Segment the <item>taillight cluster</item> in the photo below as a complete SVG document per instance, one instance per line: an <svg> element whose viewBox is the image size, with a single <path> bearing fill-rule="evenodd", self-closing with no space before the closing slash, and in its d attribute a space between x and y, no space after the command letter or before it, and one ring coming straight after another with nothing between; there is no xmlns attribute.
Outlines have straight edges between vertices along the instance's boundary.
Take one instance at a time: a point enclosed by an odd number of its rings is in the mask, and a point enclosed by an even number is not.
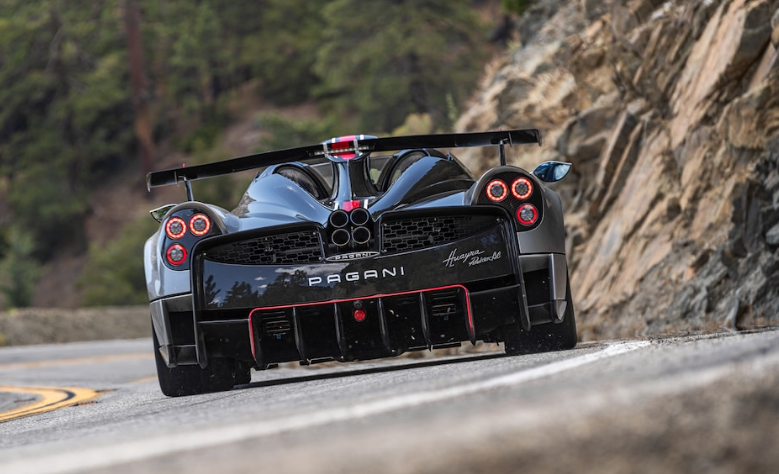
<svg viewBox="0 0 779 474"><path fill-rule="evenodd" d="M189 252L196 242L211 233L213 224L211 218L204 213L189 209L175 212L164 224L165 236L163 250L166 264L171 268L178 270L184 270L189 268L188 259Z"/></svg>
<svg viewBox="0 0 779 474"><path fill-rule="evenodd" d="M486 204L497 204L505 208L515 216L517 222L524 228L529 228L534 226L538 223L540 216L539 208L542 204L541 197L536 191L534 183L529 177L519 175L512 172L504 172L496 175L486 185L477 201Z"/></svg>

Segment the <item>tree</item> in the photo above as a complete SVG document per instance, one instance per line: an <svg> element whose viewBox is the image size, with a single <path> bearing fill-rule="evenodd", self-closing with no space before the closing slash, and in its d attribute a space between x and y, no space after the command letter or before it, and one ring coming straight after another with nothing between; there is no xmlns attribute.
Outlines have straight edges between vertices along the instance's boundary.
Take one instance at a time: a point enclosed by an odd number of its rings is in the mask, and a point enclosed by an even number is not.
<svg viewBox="0 0 779 474"><path fill-rule="evenodd" d="M262 80L261 91L262 96L278 104L285 104L301 102L312 99L312 89L320 82L313 70L317 51L321 44L323 35L322 26L324 19L322 15L322 2L315 2L308 0L267 0L261 16L262 22L257 34L249 37L246 43L245 62L256 65L257 76Z"/></svg>
<svg viewBox="0 0 779 474"><path fill-rule="evenodd" d="M143 250L145 241L157 228L156 222L147 215L143 215L125 225L119 238L103 246L91 245L89 251L89 258L78 284L85 290L81 302L86 306L95 306L141 304L148 301L143 266Z"/></svg>
<svg viewBox="0 0 779 474"><path fill-rule="evenodd" d="M7 248L4 258L0 259L0 292L4 297L4 303L6 307L17 308L29 306L32 300L34 285L38 277L39 269L37 263L31 258L34 247L32 238L18 227L12 227L9 232Z"/></svg>
<svg viewBox="0 0 779 474"><path fill-rule="evenodd" d="M144 70L143 50L141 40L140 28L141 18L140 9L136 0L122 0L122 4L125 28L127 38L128 62L131 80L131 90L135 116L134 124L135 131L140 147L141 162L144 174L153 170L152 162L154 150L148 104L146 98L147 94Z"/></svg>
<svg viewBox="0 0 779 474"><path fill-rule="evenodd" d="M48 258L59 246L71 244L84 245L80 235L80 223L85 211L86 188L100 170L117 168L123 161L127 149L132 147L131 104L127 93L125 67L121 60L118 16L114 8L101 2L27 2L23 0L6 0L0 6L0 104L0 171L8 180L8 198L15 222L32 235L37 257Z"/></svg>
<svg viewBox="0 0 779 474"><path fill-rule="evenodd" d="M465 99L482 70L483 58L480 47L484 31L468 3L443 0L379 0L368 2L356 0L333 0L323 7L324 39L318 52L315 70L321 79L320 97L343 115L358 114L368 132L389 131L403 123L410 113L430 114L440 128L448 124L447 95L459 103Z"/></svg>
<svg viewBox="0 0 779 474"><path fill-rule="evenodd" d="M505 12L514 13L518 15L521 15L529 8L535 3L535 0L501 0L501 7Z"/></svg>

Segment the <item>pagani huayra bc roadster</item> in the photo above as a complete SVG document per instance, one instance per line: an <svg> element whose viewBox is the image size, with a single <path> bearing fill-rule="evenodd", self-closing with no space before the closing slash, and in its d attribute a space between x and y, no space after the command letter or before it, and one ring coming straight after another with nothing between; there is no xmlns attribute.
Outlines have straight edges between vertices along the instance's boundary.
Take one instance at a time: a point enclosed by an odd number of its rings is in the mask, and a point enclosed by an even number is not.
<svg viewBox="0 0 779 474"><path fill-rule="evenodd" d="M495 132L392 137L352 136L335 138L313 146L273 151L219 162L149 173L148 188L185 183L188 201L151 211L162 227L145 244L145 272L150 302L154 349L160 386L164 395L177 396L225 390L251 381L250 369L263 370L283 362L353 361L396 356L408 351L455 346L476 341L503 343L508 355L573 348L577 338L567 267L561 198L543 183L561 180L570 170L570 163L544 162L531 173L505 163L505 146L541 142L538 130L513 130ZM233 211L194 200L190 181L251 169L260 170ZM494 145L502 163L477 179L451 154L437 149Z"/></svg>

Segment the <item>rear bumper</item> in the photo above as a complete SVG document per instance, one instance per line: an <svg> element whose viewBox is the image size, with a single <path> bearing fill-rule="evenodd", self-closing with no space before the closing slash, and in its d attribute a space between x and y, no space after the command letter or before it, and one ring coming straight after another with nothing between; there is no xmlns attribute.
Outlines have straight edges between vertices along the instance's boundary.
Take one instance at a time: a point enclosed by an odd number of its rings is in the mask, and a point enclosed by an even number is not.
<svg viewBox="0 0 779 474"><path fill-rule="evenodd" d="M517 256L521 278L510 276L417 289L290 305L197 309L192 293L157 299L150 306L154 330L160 345L159 349L169 367L198 364L205 367L211 357L225 357L243 361L260 369L279 362L299 361L304 364L325 360L351 361L395 356L407 351L450 346L480 340L494 343L500 340L499 327L520 321L527 330L536 325L561 322L566 309L567 272L565 256L560 253ZM360 320L359 310L364 311L364 320Z"/></svg>

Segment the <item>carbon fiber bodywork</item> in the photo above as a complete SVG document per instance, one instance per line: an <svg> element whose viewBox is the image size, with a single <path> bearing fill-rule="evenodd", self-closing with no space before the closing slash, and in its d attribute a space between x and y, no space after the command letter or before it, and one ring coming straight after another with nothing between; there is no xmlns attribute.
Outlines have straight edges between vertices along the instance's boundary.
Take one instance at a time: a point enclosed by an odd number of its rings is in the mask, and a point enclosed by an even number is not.
<svg viewBox="0 0 779 474"><path fill-rule="evenodd" d="M480 341L506 342L508 352L521 341L510 334L528 334L568 322L576 335L564 251L564 231L560 198L534 174L512 166L497 166L477 180L452 156L433 149L415 148L376 158L360 148L363 138L346 137L324 146L324 157L307 163L283 160L273 151L273 163L255 178L233 212L193 201L170 207L161 220L161 228L145 245L145 264L161 387L166 394L175 395L229 388L229 380L220 386L196 381L192 390L174 391L163 379L179 380L178 367L206 372L233 366L232 381L238 384L249 368L263 369L280 362L299 361L303 364L325 360L349 361L398 355L406 351ZM504 134L468 134L472 142L502 144ZM149 183L178 180L177 169L150 175ZM203 165L194 178L223 173L222 164L214 168ZM509 131L507 137L538 137L538 132ZM397 137L398 143L413 144L418 137ZM375 147L390 146L374 138ZM527 346L526 351L544 350Z"/></svg>

